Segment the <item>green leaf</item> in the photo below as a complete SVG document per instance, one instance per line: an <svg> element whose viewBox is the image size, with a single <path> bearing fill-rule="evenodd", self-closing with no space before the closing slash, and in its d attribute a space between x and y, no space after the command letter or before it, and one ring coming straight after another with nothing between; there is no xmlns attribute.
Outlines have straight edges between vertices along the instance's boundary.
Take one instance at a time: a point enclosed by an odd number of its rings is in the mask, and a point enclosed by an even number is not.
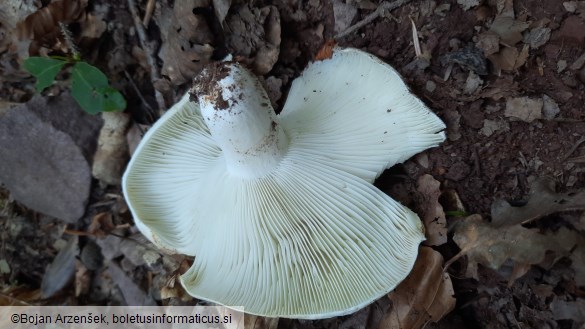
<svg viewBox="0 0 585 329"><path fill-rule="evenodd" d="M126 100L120 92L114 88L107 86L109 87L102 88L97 90L103 95L104 101L104 107L103 111L107 112L116 111L123 111L126 107Z"/></svg>
<svg viewBox="0 0 585 329"><path fill-rule="evenodd" d="M85 111L91 114L95 114L106 111L122 111L126 106L126 101L120 92L108 85L107 77L99 69L84 62L78 62L73 66L72 81L72 95L81 107Z"/></svg>
<svg viewBox="0 0 585 329"><path fill-rule="evenodd" d="M24 62L24 68L32 74L37 78L36 88L38 92L42 92L46 88L52 84L56 76L62 68L67 62L62 60L55 59L42 57L28 57Z"/></svg>

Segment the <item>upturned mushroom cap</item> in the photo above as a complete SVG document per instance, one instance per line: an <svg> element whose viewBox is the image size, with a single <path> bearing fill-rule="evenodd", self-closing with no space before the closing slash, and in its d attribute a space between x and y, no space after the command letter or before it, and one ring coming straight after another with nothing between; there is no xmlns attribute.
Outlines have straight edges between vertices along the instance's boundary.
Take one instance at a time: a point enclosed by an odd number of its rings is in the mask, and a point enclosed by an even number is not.
<svg viewBox="0 0 585 329"><path fill-rule="evenodd" d="M225 63L206 70L197 80L193 91L199 102L188 94L150 129L136 151L124 176L123 186L125 195L138 227L149 239L162 248L195 257L193 266L180 278L184 287L192 296L228 306L243 306L246 312L265 316L313 319L343 315L356 311L391 291L411 270L417 255L418 246L425 236L418 216L370 184L383 170L443 141L445 125L421 101L411 94L394 69L369 54L353 49L335 49L332 58L312 63L293 83L282 114L275 115L264 92L253 75L236 63Z"/></svg>

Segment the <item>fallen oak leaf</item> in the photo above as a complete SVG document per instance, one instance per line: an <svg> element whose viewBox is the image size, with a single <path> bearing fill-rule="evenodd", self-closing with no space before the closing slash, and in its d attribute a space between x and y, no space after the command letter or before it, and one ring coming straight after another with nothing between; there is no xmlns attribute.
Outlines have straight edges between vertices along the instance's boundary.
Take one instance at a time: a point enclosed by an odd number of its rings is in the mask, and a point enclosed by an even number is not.
<svg viewBox="0 0 585 329"><path fill-rule="evenodd" d="M473 215L455 224L453 240L462 250L445 264L446 268L462 256L468 256L468 266L466 270L466 276L478 279L477 272L477 265L481 264L495 270L499 269L506 260L510 259L516 263L533 265L541 263L545 258L546 251L553 251L559 256L565 256L569 254L579 239L578 234L563 227L557 232L542 235L538 230L525 228L519 225L511 226L503 228L495 226L483 220L480 215ZM514 273L513 279L517 279L523 273Z"/></svg>
<svg viewBox="0 0 585 329"><path fill-rule="evenodd" d="M214 41L214 37L204 17L200 15L195 14L196 11L209 7L210 3L206 0L185 0L176 2L172 10L166 10L157 16L158 23L161 28L161 34L162 44L158 56L162 59L163 63L161 74L168 77L174 86L187 82L199 73L205 64L209 62L213 53L214 49L211 45Z"/></svg>
<svg viewBox="0 0 585 329"><path fill-rule="evenodd" d="M379 324L379 328L422 328L429 322L436 322L454 309L456 300L453 296L454 292L451 280L448 274L443 271L443 258L440 253L429 247L422 246L419 251L419 255L411 272L407 277L388 297L392 302L392 307Z"/></svg>
<svg viewBox="0 0 585 329"><path fill-rule="evenodd" d="M88 0L62 0L52 2L46 6L29 15L22 21L17 24L18 35L21 40L32 40L29 50L31 55L37 55L40 47L46 46L50 48L57 44L55 40L61 38L61 33L59 23L67 24L79 21L83 19Z"/></svg>
<svg viewBox="0 0 585 329"><path fill-rule="evenodd" d="M550 178L545 177L536 180L531 187L530 197L526 205L519 207L513 207L507 201L500 199L493 202L491 209L492 224L495 226L506 226L529 222L534 220L557 212L577 210L581 210L585 209L585 189L578 192L562 193L555 192L555 182Z"/></svg>
<svg viewBox="0 0 585 329"><path fill-rule="evenodd" d="M442 206L439 202L439 198L441 194L440 187L440 182L436 180L430 175L427 174L420 177L417 182L417 190L421 199L420 205L418 212L425 226L425 234L426 240L423 244L431 246L436 246L441 245L447 242L447 231L445 214Z"/></svg>

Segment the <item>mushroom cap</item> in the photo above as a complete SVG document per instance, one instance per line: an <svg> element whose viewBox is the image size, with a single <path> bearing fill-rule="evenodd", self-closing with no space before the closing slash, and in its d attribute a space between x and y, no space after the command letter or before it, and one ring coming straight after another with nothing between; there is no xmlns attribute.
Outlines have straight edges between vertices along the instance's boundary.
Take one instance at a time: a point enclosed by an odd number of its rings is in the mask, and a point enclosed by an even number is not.
<svg viewBox="0 0 585 329"><path fill-rule="evenodd" d="M245 312L263 316L314 319L332 317L352 313L391 291L411 270L417 255L418 245L424 238L423 228L417 215L370 184L383 170L443 141L445 125L423 103L411 94L394 69L373 56L355 49L335 49L332 58L312 63L293 83L283 110L275 119L282 127L289 141L288 148L273 172L253 179L230 174L222 151L213 138L201 115L200 106L186 95L148 131L132 158L123 179L124 192L138 228L159 247L175 252L195 256L193 265L181 278L182 284L192 296L227 306L243 306Z"/></svg>

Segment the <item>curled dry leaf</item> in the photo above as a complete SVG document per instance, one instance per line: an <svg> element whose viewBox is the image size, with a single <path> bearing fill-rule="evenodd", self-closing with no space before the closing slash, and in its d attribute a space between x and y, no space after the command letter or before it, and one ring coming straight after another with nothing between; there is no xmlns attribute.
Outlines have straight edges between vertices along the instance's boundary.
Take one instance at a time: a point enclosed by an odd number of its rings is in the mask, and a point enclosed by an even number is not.
<svg viewBox="0 0 585 329"><path fill-rule="evenodd" d="M204 17L195 13L197 9L209 7L209 1L203 0L184 0L182 1L176 1L173 10L163 10L161 14L157 19L161 30L162 46L158 56L163 60L162 74L168 77L174 85L178 85L188 81L198 74L202 68L210 59L213 53L214 49L211 45L213 41L213 35Z"/></svg>
<svg viewBox="0 0 585 329"><path fill-rule="evenodd" d="M468 257L468 265L465 276L477 279L477 265L480 264L496 270L500 268L503 263L509 259L522 266L538 264L544 261L547 251L552 251L558 256L568 256L580 238L578 233L562 228L556 232L544 234L535 229L529 229L518 225L506 227L496 227L485 221L478 215L473 215L464 219L455 226L453 240L462 249L457 255L447 262L446 267L464 255ZM514 279L520 277L522 273L514 273Z"/></svg>
<svg viewBox="0 0 585 329"><path fill-rule="evenodd" d="M453 296L454 292L451 280L448 274L443 271L443 258L440 253L429 247L421 247L413 269L404 281L392 292L388 296L393 306L380 323L379 328L399 328L403 329L422 328L429 322L436 322L442 318L454 309L456 300Z"/></svg>
<svg viewBox="0 0 585 329"><path fill-rule="evenodd" d="M568 193L557 193L555 190L555 182L551 178L545 177L536 180L531 187L530 197L526 205L519 207L513 207L507 201L500 199L493 202L491 209L492 223L496 226L506 226L524 223L558 212L576 210L585 210L585 190Z"/></svg>
<svg viewBox="0 0 585 329"><path fill-rule="evenodd" d="M0 306L27 306L32 304L41 299L41 294L40 289L33 289L27 286L23 285L21 286L4 286L0 287ZM9 318L7 317L0 317L0 327L4 328L9 326L4 326L2 320ZM4 308L0 307L0 311Z"/></svg>
<svg viewBox="0 0 585 329"><path fill-rule="evenodd" d="M34 55L38 54L38 49L44 45L51 49L54 45L56 40L61 37L61 32L59 27L59 23L67 24L78 21L82 18L87 6L88 0L63 0L52 2L47 6L26 17L25 20L17 24L18 33L20 40L28 39L32 40L29 51Z"/></svg>
<svg viewBox="0 0 585 329"><path fill-rule="evenodd" d="M426 240L424 244L432 246L436 246L441 245L447 242L447 231L445 214L442 206L439 202L439 198L441 194L440 187L440 182L436 180L430 175L427 174L420 177L417 183L417 190L419 193L421 200L418 212L425 226L425 234Z"/></svg>

